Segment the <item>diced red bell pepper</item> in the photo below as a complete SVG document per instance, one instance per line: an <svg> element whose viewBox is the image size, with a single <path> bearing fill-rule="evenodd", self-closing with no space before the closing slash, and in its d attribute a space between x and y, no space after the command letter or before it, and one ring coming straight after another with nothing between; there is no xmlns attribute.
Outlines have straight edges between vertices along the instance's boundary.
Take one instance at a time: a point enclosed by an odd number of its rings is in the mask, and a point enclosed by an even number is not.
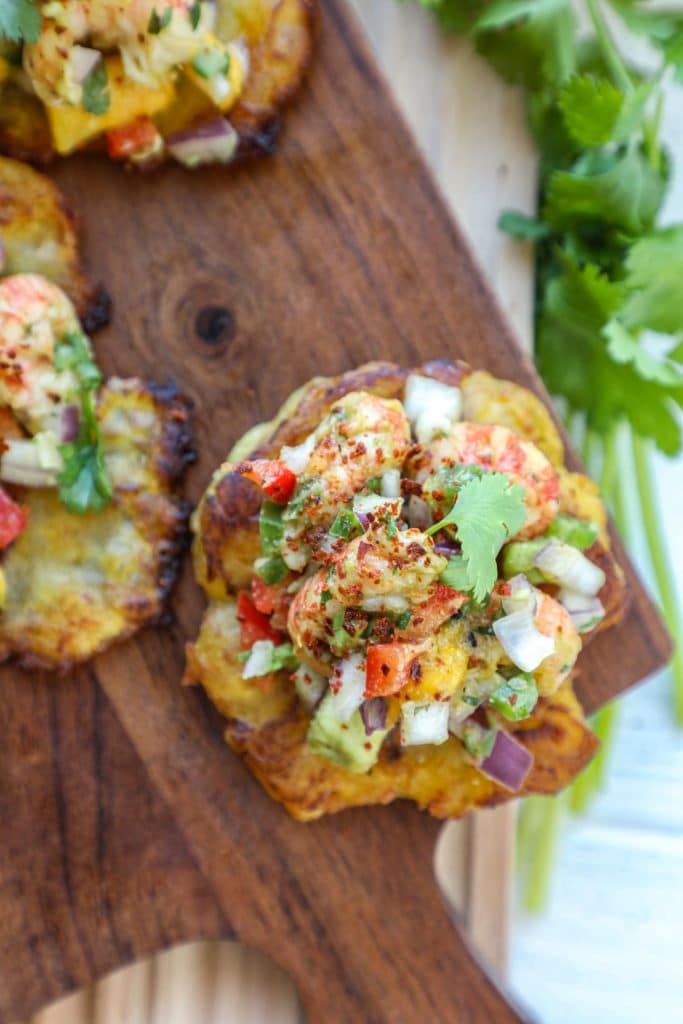
<svg viewBox="0 0 683 1024"><path fill-rule="evenodd" d="M271 626L268 616L257 609L252 599L246 591L241 591L238 597L237 616L240 626L240 644L243 650L249 650L257 640L269 640L278 645L282 640L282 635Z"/></svg>
<svg viewBox="0 0 683 1024"><path fill-rule="evenodd" d="M110 129L106 134L107 153L112 160L125 160L152 147L158 135L157 129L153 121L148 116L142 116L129 123L122 126Z"/></svg>
<svg viewBox="0 0 683 1024"><path fill-rule="evenodd" d="M254 606L260 612L268 616L273 613L277 599L280 595L279 589L265 583L258 575L254 575L251 584L251 595Z"/></svg>
<svg viewBox="0 0 683 1024"><path fill-rule="evenodd" d="M257 484L272 500L280 504L286 504L292 496L296 487L297 479L295 474L280 460L256 460L240 462L235 468L236 472Z"/></svg>
<svg viewBox="0 0 683 1024"><path fill-rule="evenodd" d="M365 697L387 696L397 692L409 681L411 664L424 648L420 645L395 641L389 643L370 645L367 650L367 656Z"/></svg>
<svg viewBox="0 0 683 1024"><path fill-rule="evenodd" d="M28 510L14 502L4 490L0 488L0 548L4 548L14 541L27 525L28 519Z"/></svg>

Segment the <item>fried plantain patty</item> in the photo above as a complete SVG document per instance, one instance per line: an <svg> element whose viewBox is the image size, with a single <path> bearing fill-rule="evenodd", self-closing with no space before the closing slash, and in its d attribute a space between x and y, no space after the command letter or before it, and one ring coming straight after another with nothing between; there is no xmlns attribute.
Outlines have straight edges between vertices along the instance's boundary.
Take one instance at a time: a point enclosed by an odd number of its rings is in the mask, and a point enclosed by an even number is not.
<svg viewBox="0 0 683 1024"><path fill-rule="evenodd" d="M311 752L305 740L310 717L299 701L285 671L273 675L270 686L260 687L252 680L243 680L235 592L249 586L254 559L259 553L258 518L261 497L254 485L228 471L218 470L193 516L195 574L210 600L196 643L188 645L186 682L201 684L216 707L227 719L226 741L244 760L269 793L299 820L308 820L352 806L380 803L407 796L436 817L459 817L475 807L489 806L526 793L554 793L568 784L590 759L599 744L583 721L581 709L568 681L551 698L541 699L531 717L508 726L518 740L534 754L534 766L519 794L513 794L480 773L467 761L461 742L452 738L439 746L401 747L389 737L382 748L378 763L366 774L355 774ZM561 512L595 520L601 532L589 556L606 571L607 581L601 595L609 624L619 620L625 608L623 575L610 553L605 510L592 480L563 468L564 447L549 412L534 394L519 386L466 366L436 361L415 371L461 387L464 419L507 426L542 449L560 472ZM342 395L362 388L386 398L400 397L409 372L389 363L372 363L334 378L316 378L292 395L272 422L255 427L230 453L230 459L276 456L281 446L301 443Z"/></svg>
<svg viewBox="0 0 683 1024"><path fill-rule="evenodd" d="M1 563L6 582L6 601L0 616L0 660L15 658L23 667L42 667L63 672L159 618L178 569L179 560L188 538L187 524L190 508L176 493L176 485L192 456L188 401L172 387L161 388L136 380L111 378L101 390L98 409L105 459L114 490L114 500L101 512L81 516L68 512L54 489L14 489L14 496L29 508L29 525L5 554Z"/></svg>
<svg viewBox="0 0 683 1024"><path fill-rule="evenodd" d="M84 272L80 258L76 220L60 190L47 178L28 165L0 156L0 276L27 272L41 274L62 288L73 302L85 330L89 333L108 322L110 304L105 290L91 281Z"/></svg>
<svg viewBox="0 0 683 1024"><path fill-rule="evenodd" d="M217 35L227 41L241 35L245 37L249 48L249 74L237 103L227 114L239 137L237 157L268 153L275 148L283 110L299 90L313 54L318 17L317 0L219 0ZM0 152L17 159L42 164L50 162L56 156L44 105L35 97L22 89L18 81L11 77L0 85ZM180 131L216 117L218 113L182 77L177 89L177 100L156 119L162 136ZM101 149L103 140L99 139L88 148Z"/></svg>

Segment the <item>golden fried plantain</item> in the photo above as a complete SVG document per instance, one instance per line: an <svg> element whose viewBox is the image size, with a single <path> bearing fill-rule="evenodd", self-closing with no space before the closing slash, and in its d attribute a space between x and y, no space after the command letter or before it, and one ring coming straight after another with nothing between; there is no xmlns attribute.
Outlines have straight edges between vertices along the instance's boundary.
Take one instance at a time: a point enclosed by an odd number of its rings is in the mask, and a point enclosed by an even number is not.
<svg viewBox="0 0 683 1024"><path fill-rule="evenodd" d="M317 0L218 0L216 36L227 42L244 36L249 49L249 73L237 103L227 114L239 137L236 158L274 151L281 115L300 87L313 54L318 17ZM22 88L21 73L11 75L0 86L0 151L14 158L42 164L55 158L56 152L44 106L36 97ZM190 77L177 69L174 82L175 100L158 113L150 112L162 136L186 130L216 117L219 113L201 90L194 87ZM103 151L103 138L99 136L91 142L85 143L79 147Z"/></svg>
<svg viewBox="0 0 683 1024"><path fill-rule="evenodd" d="M242 677L239 630L233 593L249 586L255 557L259 554L258 519L262 493L248 481L222 468L218 470L193 516L195 574L210 600L197 640L188 646L186 682L202 684L212 702L227 719L226 741L241 756L269 793L301 821L350 807L408 797L437 817L457 817L478 806L490 806L513 796L467 762L461 743L451 738L441 746L401 747L390 739L383 745L378 763L366 774L354 774L311 752L305 741L310 718L295 695L286 671L273 675L269 686L260 687ZM334 378L316 378L293 394L271 422L254 427L230 454L231 459L275 456L282 445L301 443L342 395L361 389L389 398L401 396L409 372L389 363L372 363ZM598 742L588 729L569 682L550 698L540 700L532 716L511 726L518 740L534 754L534 766L520 793L553 793L567 785L594 754ZM535 396L516 385L466 367L438 361L423 365L417 372L461 387L466 417L474 421L505 424L543 449L559 469L564 450L551 416ZM605 512L594 485L584 476L562 472L561 507L567 513L596 519L602 533L592 552L608 575L602 594L611 623L623 615L624 593L621 572L609 553Z"/></svg>
<svg viewBox="0 0 683 1024"><path fill-rule="evenodd" d="M24 163L0 156L0 248L4 262L0 262L1 275L29 272L42 274L62 288L73 302L86 331L90 332L109 321L109 300L103 288L94 285L84 273L80 259L76 220L60 190L46 177Z"/></svg>
<svg viewBox="0 0 683 1024"><path fill-rule="evenodd" d="M16 498L29 508L29 525L1 559L7 596L0 618L0 660L15 658L21 665L64 671L159 618L177 571L180 555L186 543L189 508L175 493L175 486L192 454L190 446L189 405L173 388L159 388L139 381L113 378L101 390L98 408L105 458L114 489L114 501L101 512L77 516L66 509L53 489L14 489Z"/></svg>

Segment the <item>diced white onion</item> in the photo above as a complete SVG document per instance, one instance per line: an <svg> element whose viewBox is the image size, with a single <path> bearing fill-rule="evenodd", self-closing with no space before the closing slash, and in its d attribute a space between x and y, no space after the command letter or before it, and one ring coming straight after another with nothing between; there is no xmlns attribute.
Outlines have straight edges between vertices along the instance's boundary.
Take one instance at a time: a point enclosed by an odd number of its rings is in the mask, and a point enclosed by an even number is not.
<svg viewBox="0 0 683 1024"><path fill-rule="evenodd" d="M310 709L314 707L321 698L327 687L327 681L326 677L302 664L297 668L292 677L297 694L304 705Z"/></svg>
<svg viewBox="0 0 683 1024"><path fill-rule="evenodd" d="M462 725L476 710L478 705L463 700L463 693L467 692L468 696L475 698L482 704L504 683L504 678L495 672L490 676L480 678L469 672L466 677L463 689L451 699L449 711L449 720L448 725L449 731L455 735L460 735Z"/></svg>
<svg viewBox="0 0 683 1024"><path fill-rule="evenodd" d="M535 589L523 574L519 574L508 581L510 593L502 598L502 604L505 612L509 614L518 611L527 611L535 614L537 603L536 593Z"/></svg>
<svg viewBox="0 0 683 1024"><path fill-rule="evenodd" d="M400 742L402 746L418 745L427 743L438 745L448 740L448 726L450 705L448 701L437 701L421 702L407 701L402 704L400 726Z"/></svg>
<svg viewBox="0 0 683 1024"><path fill-rule="evenodd" d="M384 472L381 479L381 495L386 498L396 499L400 497L401 493L401 481L400 470L395 467Z"/></svg>
<svg viewBox="0 0 683 1024"><path fill-rule="evenodd" d="M371 493L369 494L358 494L353 497L353 511L357 516L364 515L385 515L389 514L399 516L401 509L401 503L399 499Z"/></svg>
<svg viewBox="0 0 683 1024"><path fill-rule="evenodd" d="M327 701L331 715L346 723L363 702L366 683L366 664L364 655L360 652L355 652L334 664L329 681L329 690L330 696Z"/></svg>
<svg viewBox="0 0 683 1024"><path fill-rule="evenodd" d="M283 446L280 452L280 459L295 475L299 475L304 471L312 453L316 446L315 434L311 433L305 440L298 445L294 446Z"/></svg>
<svg viewBox="0 0 683 1024"><path fill-rule="evenodd" d="M51 432L42 432L29 439L5 439L7 447L0 458L0 478L8 482L31 487L52 487L57 485L57 477L63 466L63 461L60 453L56 436Z"/></svg>
<svg viewBox="0 0 683 1024"><path fill-rule="evenodd" d="M73 80L78 83L82 83L100 62L102 59L102 55L100 51L95 49L78 45L71 46L69 57L69 63Z"/></svg>
<svg viewBox="0 0 683 1024"><path fill-rule="evenodd" d="M462 397L459 389L445 384L435 379L411 374L406 384L404 403L405 412L413 427L413 431L419 444L427 444L436 437L447 433L455 421L460 418L462 411Z"/></svg>
<svg viewBox="0 0 683 1024"><path fill-rule="evenodd" d="M544 576L549 581L587 596L596 596L605 583L605 574L601 568L593 563L578 549L553 537L534 557L533 564L540 569Z"/></svg>
<svg viewBox="0 0 683 1024"><path fill-rule="evenodd" d="M366 611L373 613L389 612L397 615L410 609L410 603L407 597L396 594L389 594L385 595L375 595L364 598L361 604L361 608Z"/></svg>
<svg viewBox="0 0 683 1024"><path fill-rule="evenodd" d="M406 517L410 526L421 530L425 530L433 524L433 514L429 505L421 498L415 495L411 495L407 503Z"/></svg>
<svg viewBox="0 0 683 1024"><path fill-rule="evenodd" d="M513 612L493 622L493 630L503 649L514 665L523 671L530 672L536 669L543 660L554 653L555 647L553 638L545 635L535 625L533 613L527 610Z"/></svg>
<svg viewBox="0 0 683 1024"><path fill-rule="evenodd" d="M558 593L557 598L568 612L578 633L588 633L599 624L605 616L605 610L603 605L597 597L592 597L564 588Z"/></svg>
<svg viewBox="0 0 683 1024"><path fill-rule="evenodd" d="M274 645L272 641L268 640L258 640L253 644L248 658L244 665L241 678L246 679L261 677L269 674L272 661L272 653L274 649Z"/></svg>

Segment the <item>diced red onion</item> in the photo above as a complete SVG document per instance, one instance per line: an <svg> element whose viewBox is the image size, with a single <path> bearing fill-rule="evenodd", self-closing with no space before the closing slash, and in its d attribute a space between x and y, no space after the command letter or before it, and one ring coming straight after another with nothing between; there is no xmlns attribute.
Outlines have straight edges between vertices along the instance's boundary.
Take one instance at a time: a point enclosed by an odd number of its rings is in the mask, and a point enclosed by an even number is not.
<svg viewBox="0 0 683 1024"><path fill-rule="evenodd" d="M479 771L506 788L514 792L519 790L529 773L534 761L534 757L532 753L512 736L503 729L499 729L496 734L494 745L490 755L481 762L478 767Z"/></svg>
<svg viewBox="0 0 683 1024"><path fill-rule="evenodd" d="M70 64L73 80L77 83L82 83L95 68L103 60L101 52L95 49L78 45L74 45L71 49L70 54Z"/></svg>
<svg viewBox="0 0 683 1024"><path fill-rule="evenodd" d="M533 564L540 569L546 579L566 588L591 597L596 596L603 586L606 578L603 570L592 562L578 549L553 537L534 557Z"/></svg>
<svg viewBox="0 0 683 1024"><path fill-rule="evenodd" d="M431 701L423 702L405 701L401 707L400 742L402 746L429 744L438 745L448 740L448 724L450 705L449 701Z"/></svg>
<svg viewBox="0 0 683 1024"><path fill-rule="evenodd" d="M407 505L406 515L409 525L414 528L421 530L425 530L434 523L431 507L421 498L416 495L411 495L408 500Z"/></svg>
<svg viewBox="0 0 683 1024"><path fill-rule="evenodd" d="M225 118L216 117L197 126L169 136L166 140L167 149L175 159L185 166L191 168L210 163L229 163L235 155L239 140L239 134Z"/></svg>
<svg viewBox="0 0 683 1024"><path fill-rule="evenodd" d="M588 632L596 627L605 616L605 610L601 601L596 597L592 597L567 589L563 589L557 594L557 599L567 610L578 633Z"/></svg>
<svg viewBox="0 0 683 1024"><path fill-rule="evenodd" d="M80 428L80 408L76 405L68 405L62 407L60 411L59 428L60 439L62 443L66 443L74 441L78 436Z"/></svg>
<svg viewBox="0 0 683 1024"><path fill-rule="evenodd" d="M387 716L387 705L384 698L379 697L370 699L364 701L360 708L360 712L364 725L366 735L369 736L376 731L385 729Z"/></svg>
<svg viewBox="0 0 683 1024"><path fill-rule="evenodd" d="M446 557L449 557L457 551L458 547L457 543L445 537L441 537L434 545L435 552Z"/></svg>
<svg viewBox="0 0 683 1024"><path fill-rule="evenodd" d="M365 656L357 650L334 664L329 680L329 690L330 696L328 700L333 716L344 722L349 721L353 714L363 703L366 684L366 669Z"/></svg>
<svg viewBox="0 0 683 1024"><path fill-rule="evenodd" d="M370 518L368 514L361 512L355 512L356 515L363 528L363 530L367 530L370 523Z"/></svg>
<svg viewBox="0 0 683 1024"><path fill-rule="evenodd" d="M515 666L526 672L534 671L543 660L554 653L555 647L553 638L545 635L537 627L534 620L534 613L530 610L524 609L507 615L493 622L493 630L503 649Z"/></svg>

